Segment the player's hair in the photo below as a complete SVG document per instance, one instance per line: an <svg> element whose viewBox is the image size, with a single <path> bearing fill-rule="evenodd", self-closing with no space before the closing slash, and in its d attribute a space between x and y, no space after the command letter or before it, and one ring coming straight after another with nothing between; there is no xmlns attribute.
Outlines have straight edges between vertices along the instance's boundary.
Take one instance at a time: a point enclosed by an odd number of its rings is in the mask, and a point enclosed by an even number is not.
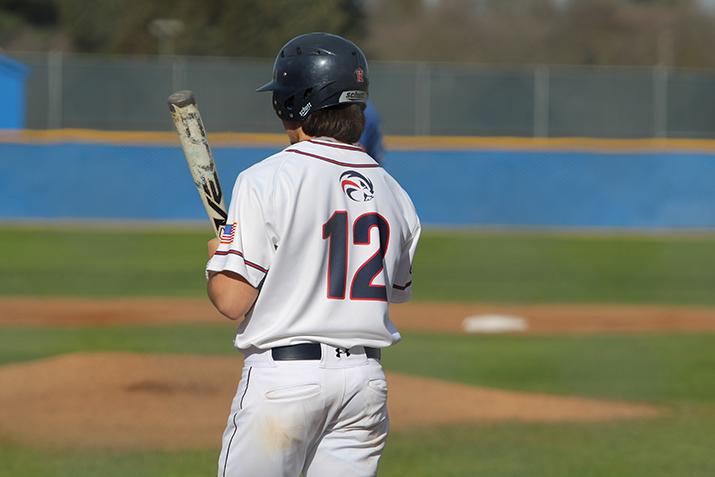
<svg viewBox="0 0 715 477"><path fill-rule="evenodd" d="M308 136L318 137L322 136L329 137L348 144L356 143L359 139L364 129L365 121L363 113L364 107L364 103L350 103L322 109L312 112L301 124L303 130Z"/></svg>

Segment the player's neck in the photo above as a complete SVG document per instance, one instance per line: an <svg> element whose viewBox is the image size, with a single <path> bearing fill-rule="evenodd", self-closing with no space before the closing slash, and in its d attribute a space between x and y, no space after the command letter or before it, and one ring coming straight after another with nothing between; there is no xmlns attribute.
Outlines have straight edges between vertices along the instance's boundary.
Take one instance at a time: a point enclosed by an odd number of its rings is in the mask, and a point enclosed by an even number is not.
<svg viewBox="0 0 715 477"><path fill-rule="evenodd" d="M291 144L295 144L299 142L308 140L312 138L312 136L306 134L298 123L283 120L283 126L285 130Z"/></svg>
<svg viewBox="0 0 715 477"><path fill-rule="evenodd" d="M306 134L303 130L301 126L297 131L297 136L298 142L304 141L312 139L312 136Z"/></svg>

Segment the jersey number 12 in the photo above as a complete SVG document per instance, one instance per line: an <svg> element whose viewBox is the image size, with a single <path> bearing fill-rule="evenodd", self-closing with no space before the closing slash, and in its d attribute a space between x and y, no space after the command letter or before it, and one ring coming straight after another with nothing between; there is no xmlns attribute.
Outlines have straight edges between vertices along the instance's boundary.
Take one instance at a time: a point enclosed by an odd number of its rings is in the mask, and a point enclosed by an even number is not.
<svg viewBox="0 0 715 477"><path fill-rule="evenodd" d="M352 243L357 246L366 246L370 245L371 232L374 226L379 230L379 247L375 253L359 267L352 279L350 289L350 300L361 300L387 301L386 287L382 285L372 285L373 280L382 272L384 265L383 260L388 247L390 230L387 220L376 212L370 212L359 216L353 223ZM347 211L336 211L323 226L322 235L323 239L329 240L328 251L328 258L327 297L333 299L345 299L346 295L348 272L349 228L348 215Z"/></svg>

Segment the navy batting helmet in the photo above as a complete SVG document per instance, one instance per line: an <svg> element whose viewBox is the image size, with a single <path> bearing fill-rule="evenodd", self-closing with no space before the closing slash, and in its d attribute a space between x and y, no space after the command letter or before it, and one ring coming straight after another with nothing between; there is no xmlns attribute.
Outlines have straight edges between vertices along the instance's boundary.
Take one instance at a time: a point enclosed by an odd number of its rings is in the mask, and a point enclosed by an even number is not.
<svg viewBox="0 0 715 477"><path fill-rule="evenodd" d="M368 95L368 66L365 56L357 45L339 36L326 33L319 32L300 35L287 42L281 49L274 64L272 81L260 87L257 91L273 91L273 107L280 119L301 121L314 111L345 103L366 103Z"/></svg>

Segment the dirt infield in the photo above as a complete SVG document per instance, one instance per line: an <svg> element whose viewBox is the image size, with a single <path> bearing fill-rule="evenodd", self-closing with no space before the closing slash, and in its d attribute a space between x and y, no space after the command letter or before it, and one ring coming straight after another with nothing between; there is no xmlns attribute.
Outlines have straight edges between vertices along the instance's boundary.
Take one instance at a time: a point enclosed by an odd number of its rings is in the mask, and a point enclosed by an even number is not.
<svg viewBox="0 0 715 477"><path fill-rule="evenodd" d="M477 304L418 303L398 305L391 308L391 315L398 328L404 331L463 333L462 322L468 316L484 314L499 314L523 317L529 325L526 333L548 334L565 333L622 333L715 331L715 308L659 306L581 305L499 305ZM0 325L67 325L154 324L187 322L214 323L228 322L212 308L207 299L152 299L106 300L24 298L0 298Z"/></svg>
<svg viewBox="0 0 715 477"><path fill-rule="evenodd" d="M78 448L161 449L217 448L242 366L240 357L217 357L186 355L148 355L124 353L91 353L66 355L28 363L19 363L0 367L0 436L32 445L56 446ZM472 422L517 421L544 422L567 421L595 421L630 418L652 418L665 410L647 405L491 389L392 373L390 403L393 428L399 431L413 427ZM474 315L509 315L523 318L529 326L523 333L618 333L715 331L715 309L682 307L555 305L516 306L473 304L413 303L392 307L391 314L399 329L404 331L463 333L463 320ZM32 298L0 298L0 326L49 326L196 323L233 325L216 313L206 299L161 299L93 300Z"/></svg>
<svg viewBox="0 0 715 477"><path fill-rule="evenodd" d="M151 449L179 449L218 448L242 365L240 358L181 355L157 355L122 353L83 353L60 356L29 363L21 363L0 367L0 435L31 445L78 448ZM514 392L474 387L431 379L412 377L394 373L387 376L390 381L390 410L393 430L402 430L417 426L468 422L513 421L544 422L567 421L595 421L630 418L652 418L664 411L652 406L570 397Z"/></svg>

